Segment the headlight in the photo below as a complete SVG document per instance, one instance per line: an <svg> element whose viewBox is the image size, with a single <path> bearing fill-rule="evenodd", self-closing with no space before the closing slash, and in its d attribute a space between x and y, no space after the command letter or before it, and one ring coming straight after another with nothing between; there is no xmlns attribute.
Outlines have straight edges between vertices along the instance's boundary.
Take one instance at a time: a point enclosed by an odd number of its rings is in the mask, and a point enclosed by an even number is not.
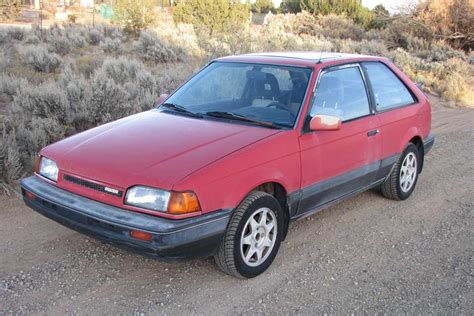
<svg viewBox="0 0 474 316"><path fill-rule="evenodd" d="M57 165L54 161L49 159L45 157L41 157L39 169L39 174L51 180L56 182L58 178L58 169Z"/></svg>
<svg viewBox="0 0 474 316"><path fill-rule="evenodd" d="M130 205L153 210L157 211L166 212L168 205L170 197L170 192L163 190L150 188L146 187L136 186L128 190L126 196L125 203Z"/></svg>
<svg viewBox="0 0 474 316"><path fill-rule="evenodd" d="M166 212L173 215L181 215L189 213L194 213L201 212L201 208L197 196L194 192L186 191L188 192L173 192L141 186L136 186L129 189L126 194L125 203L129 205L161 212Z"/></svg>

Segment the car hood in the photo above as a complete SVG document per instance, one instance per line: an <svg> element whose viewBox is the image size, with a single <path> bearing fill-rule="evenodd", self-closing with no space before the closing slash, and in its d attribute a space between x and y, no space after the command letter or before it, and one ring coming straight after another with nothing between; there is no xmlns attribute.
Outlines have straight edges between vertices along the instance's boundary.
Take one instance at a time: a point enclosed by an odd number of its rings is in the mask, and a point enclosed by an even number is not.
<svg viewBox="0 0 474 316"><path fill-rule="evenodd" d="M124 188L139 184L146 185L167 189L171 189L176 182L195 171L243 147L279 132L278 130L245 125L193 118L152 110L109 123L68 138L45 148L41 154L56 161L62 173L67 173Z"/></svg>

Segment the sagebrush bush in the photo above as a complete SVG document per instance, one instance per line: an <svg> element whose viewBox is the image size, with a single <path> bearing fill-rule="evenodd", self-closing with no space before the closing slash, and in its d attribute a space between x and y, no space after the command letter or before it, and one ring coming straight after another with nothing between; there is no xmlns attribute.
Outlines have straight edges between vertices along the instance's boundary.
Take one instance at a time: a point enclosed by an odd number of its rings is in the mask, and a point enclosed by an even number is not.
<svg viewBox="0 0 474 316"><path fill-rule="evenodd" d="M19 27L9 27L6 32L9 37L10 38L18 41L22 41L26 33L24 29Z"/></svg>
<svg viewBox="0 0 474 316"><path fill-rule="evenodd" d="M318 19L319 24L321 27L321 32L323 36L328 37L343 39L347 39L360 40L364 38L364 29L359 25L354 23L353 20L347 18L343 16L332 14L328 14L330 15L320 16Z"/></svg>
<svg viewBox="0 0 474 316"><path fill-rule="evenodd" d="M104 50L105 53L116 54L120 53L121 49L121 42L120 38L105 38L105 40L100 43L100 47Z"/></svg>
<svg viewBox="0 0 474 316"><path fill-rule="evenodd" d="M0 175L2 175L0 178L0 182L12 183L13 181L18 179L21 177L23 169L19 151L14 135L7 135L3 130L0 139Z"/></svg>
<svg viewBox="0 0 474 316"><path fill-rule="evenodd" d="M71 41L65 37L56 37L58 38L51 39L49 46L49 51L56 53L60 55L65 55L71 52L72 48Z"/></svg>
<svg viewBox="0 0 474 316"><path fill-rule="evenodd" d="M55 71L59 68L62 63L62 59L58 55L54 53L49 53L45 47L41 46L26 46L24 47L20 47L20 52L24 58L24 62L31 66L35 71L50 73Z"/></svg>
<svg viewBox="0 0 474 316"><path fill-rule="evenodd" d="M87 34L87 38L88 42L92 45L97 45L102 41L104 37L102 33L98 30L94 28L91 28Z"/></svg>
<svg viewBox="0 0 474 316"><path fill-rule="evenodd" d="M172 48L167 45L153 32L146 31L140 33L140 37L135 45L135 49L143 59L152 61L157 62L174 62L179 61L180 57Z"/></svg>
<svg viewBox="0 0 474 316"><path fill-rule="evenodd" d="M4 94L8 96L10 100L13 100L13 97L17 95L19 93L20 89L22 89L28 86L28 81L24 78L18 78L14 76L5 73L1 73L3 74L0 74L0 94Z"/></svg>
<svg viewBox="0 0 474 316"><path fill-rule="evenodd" d="M6 31L7 30L1 29L0 30L0 45L1 45L5 44L8 40L8 35Z"/></svg>

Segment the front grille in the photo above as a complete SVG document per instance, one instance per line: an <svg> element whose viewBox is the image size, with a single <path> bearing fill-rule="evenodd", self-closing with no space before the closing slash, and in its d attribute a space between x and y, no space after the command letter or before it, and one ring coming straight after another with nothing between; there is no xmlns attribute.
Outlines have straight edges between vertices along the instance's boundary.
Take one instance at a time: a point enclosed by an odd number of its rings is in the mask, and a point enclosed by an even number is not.
<svg viewBox="0 0 474 316"><path fill-rule="evenodd" d="M119 197L122 197L123 193L122 191L115 189L111 188L98 184L85 180L69 175L64 174L66 175L63 175L63 180L94 190L98 191L112 195Z"/></svg>

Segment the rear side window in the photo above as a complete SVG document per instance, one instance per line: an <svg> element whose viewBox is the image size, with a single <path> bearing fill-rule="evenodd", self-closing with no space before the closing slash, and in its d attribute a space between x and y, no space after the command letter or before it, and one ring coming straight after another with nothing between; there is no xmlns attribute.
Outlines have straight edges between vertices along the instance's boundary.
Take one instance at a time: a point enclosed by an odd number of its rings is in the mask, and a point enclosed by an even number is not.
<svg viewBox="0 0 474 316"><path fill-rule="evenodd" d="M340 117L344 121L365 116L370 114L369 103L364 82L358 65L352 67L330 70L322 74L318 84L310 114L312 116L319 114L331 115Z"/></svg>
<svg viewBox="0 0 474 316"><path fill-rule="evenodd" d="M367 72L368 78L371 84L375 100L377 110L384 110L393 108L414 103L415 101L412 95L408 89L398 77L385 65L379 62L372 62L370 63L364 63L363 66Z"/></svg>

